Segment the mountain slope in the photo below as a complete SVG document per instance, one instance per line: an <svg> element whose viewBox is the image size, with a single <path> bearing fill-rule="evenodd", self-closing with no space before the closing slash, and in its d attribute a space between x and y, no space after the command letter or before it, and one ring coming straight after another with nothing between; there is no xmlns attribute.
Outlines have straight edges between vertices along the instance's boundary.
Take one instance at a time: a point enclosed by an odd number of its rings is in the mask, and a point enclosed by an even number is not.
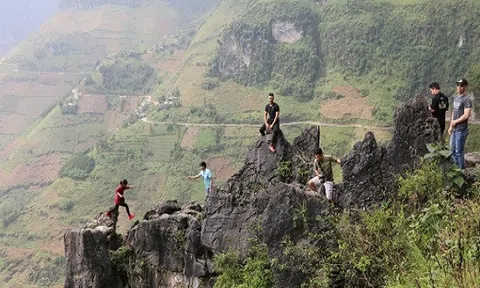
<svg viewBox="0 0 480 288"><path fill-rule="evenodd" d="M0 204L2 231L0 238L2 250L0 265L0 286L20 285L21 287L60 286L62 282L60 272L63 268L62 230L76 223L85 221L84 207L99 207L98 197L92 196L93 191L106 191L112 184L112 177L124 177L125 172L137 169L134 154L131 159L124 156L137 141L144 141L145 135L133 140L127 129L125 141L108 140L108 134L118 129L144 98L141 94L121 95L105 95L97 89L88 93L75 89L94 69L109 54L123 52L131 53L159 47L168 42L171 36L186 29L216 4L213 0L195 8L193 12L188 10L192 1L185 1L184 6L173 5L160 1L141 1L135 6L102 4L90 9L78 9L71 7L59 13L31 37L15 48L1 64L0 85L2 149ZM99 147L109 148L103 144L116 143L112 155L103 161L96 159L96 166L102 176L84 181L81 167L60 168L74 155L83 155L99 141ZM157 128L156 137L148 147L169 146L172 140L164 139L165 132ZM132 165L112 176L109 169L115 161L127 160L131 160ZM130 65L136 66L133 60L126 65L106 66L105 72L112 67L115 74ZM78 100L76 111L65 109L73 98ZM104 201L100 205L110 204L110 193L103 193ZM58 179L59 173L75 178ZM147 77L150 84L156 77ZM108 150L101 150L103 158ZM190 17L179 18L190 12ZM139 131L132 127L134 134Z"/></svg>
<svg viewBox="0 0 480 288"><path fill-rule="evenodd" d="M369 118L350 110L341 98L348 98L353 104L358 97L365 97L366 102L362 103L377 121L390 122L391 114L398 101L404 101L416 93L424 91L427 83L436 80L441 82L447 93L452 93L454 80L465 74L471 65L480 61L478 50L478 34L479 24L470 20L478 17L478 4L474 1L462 1L461 5L447 1L419 1L407 2L370 0L366 1L330 1L318 4L300 1L224 1L196 35L188 52L186 64L171 85L179 87L186 96L183 100L188 105L196 103L205 98L220 109L224 107L224 95L234 93L242 97L229 97L229 101L244 112L260 107L263 100L256 93L265 93L273 88L280 96L289 95L294 97L281 98L286 113L293 111L293 107L300 107L301 113L295 113L297 118L326 117L318 107L331 102L339 104L339 109L345 109L352 115L343 118ZM221 80L216 89L205 91L201 89L203 83L209 80L208 75L215 76ZM360 96L339 93L335 87L351 86ZM254 86L258 91L232 84L232 80L237 83ZM426 17L423 12L434 7L431 17ZM242 117L221 109L235 119ZM288 39L297 32L298 39ZM450 19L443 22L437 19Z"/></svg>

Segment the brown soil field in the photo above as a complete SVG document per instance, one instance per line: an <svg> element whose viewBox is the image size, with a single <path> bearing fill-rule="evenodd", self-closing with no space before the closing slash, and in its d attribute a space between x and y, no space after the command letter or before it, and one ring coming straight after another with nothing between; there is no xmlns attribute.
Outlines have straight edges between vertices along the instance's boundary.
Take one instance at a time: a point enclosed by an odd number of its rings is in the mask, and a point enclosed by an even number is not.
<svg viewBox="0 0 480 288"><path fill-rule="evenodd" d="M21 141L18 138L8 144L4 149L0 151L0 158L4 158L8 157L11 152L13 152L16 147L20 145ZM0 173L1 175L1 170Z"/></svg>
<svg viewBox="0 0 480 288"><path fill-rule="evenodd" d="M8 173L0 170L0 185L8 186L12 186L23 183L43 183L55 180L58 176L58 173L61 167L61 158L60 154L51 154L49 155L43 155L37 158L30 163L25 165L20 165L13 169L12 173Z"/></svg>
<svg viewBox="0 0 480 288"><path fill-rule="evenodd" d="M117 111L108 110L105 114L105 121L106 128L109 132L113 131L118 127L120 127L123 123L123 122L127 117L126 113L122 113Z"/></svg>
<svg viewBox="0 0 480 288"><path fill-rule="evenodd" d="M64 232L66 231L63 231L61 232L62 236L61 236L58 238L53 239L50 241L44 242L40 244L38 248L42 249L43 250L49 251L55 254L60 255L64 255L64 245L63 236Z"/></svg>
<svg viewBox="0 0 480 288"><path fill-rule="evenodd" d="M49 85L43 84L36 82L31 81L25 82L13 82L9 81L7 82L3 82L0 86L0 96L12 95L24 97L63 97L65 93L71 89L70 85L62 83L54 85Z"/></svg>
<svg viewBox="0 0 480 288"><path fill-rule="evenodd" d="M88 95L82 95L80 96L79 105L79 113L88 113L103 114L107 111L107 107L106 96L102 95L90 95L86 94Z"/></svg>
<svg viewBox="0 0 480 288"><path fill-rule="evenodd" d="M199 130L198 127L189 127L186 132L181 142L181 148L185 149L189 149L193 148L195 141L197 135Z"/></svg>
<svg viewBox="0 0 480 288"><path fill-rule="evenodd" d="M159 70L164 71L168 73L173 73L177 71L181 66L183 62L185 54L185 51L175 51L169 58L164 60L158 61L155 63L155 67Z"/></svg>
<svg viewBox="0 0 480 288"><path fill-rule="evenodd" d="M123 104L121 106L121 111L119 112L125 113L129 113L127 114L134 112L137 107L138 107L142 100L142 97L138 96L124 96Z"/></svg>
<svg viewBox="0 0 480 288"><path fill-rule="evenodd" d="M33 256L34 252L30 249L12 247L8 246L2 244L1 246L0 244L0 249L5 252L6 252L6 259L12 260L13 259L27 259Z"/></svg>
<svg viewBox="0 0 480 288"><path fill-rule="evenodd" d="M45 111L53 105L59 100L58 97L22 97L19 101L16 113L25 115L28 119L34 119L40 116Z"/></svg>
<svg viewBox="0 0 480 288"><path fill-rule="evenodd" d="M231 165L232 161L231 158L225 156L223 157L218 157L209 159L207 163L209 168L212 172L213 173L214 181L219 182L224 182L230 178L236 171L234 167Z"/></svg>
<svg viewBox="0 0 480 288"><path fill-rule="evenodd" d="M352 117L371 120L373 119L372 112L372 107L367 104L366 98L362 96L358 90L353 87L349 86L337 86L331 90L336 93L344 96L343 98L336 100L330 100L320 105L320 111L325 117L329 118L338 119L343 117L348 114Z"/></svg>
<svg viewBox="0 0 480 288"><path fill-rule="evenodd" d="M11 134L20 134L23 130L27 128L30 123L30 122L25 115L15 114L11 114L9 115L0 115L0 133Z"/></svg>
<svg viewBox="0 0 480 288"><path fill-rule="evenodd" d="M123 100L120 106L120 111L116 110L107 110L104 117L105 121L106 129L111 132L122 125L124 120L127 119L130 113L133 113L140 103L144 97L138 96L121 96Z"/></svg>

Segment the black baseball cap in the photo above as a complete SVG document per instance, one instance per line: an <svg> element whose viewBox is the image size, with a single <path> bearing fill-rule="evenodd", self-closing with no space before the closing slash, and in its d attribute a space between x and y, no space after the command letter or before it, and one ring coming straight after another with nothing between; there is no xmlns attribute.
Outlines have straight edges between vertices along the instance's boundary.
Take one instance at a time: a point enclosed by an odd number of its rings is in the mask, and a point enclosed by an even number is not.
<svg viewBox="0 0 480 288"><path fill-rule="evenodd" d="M467 79L463 78L455 82L458 84L460 84L464 86L468 86L468 82Z"/></svg>

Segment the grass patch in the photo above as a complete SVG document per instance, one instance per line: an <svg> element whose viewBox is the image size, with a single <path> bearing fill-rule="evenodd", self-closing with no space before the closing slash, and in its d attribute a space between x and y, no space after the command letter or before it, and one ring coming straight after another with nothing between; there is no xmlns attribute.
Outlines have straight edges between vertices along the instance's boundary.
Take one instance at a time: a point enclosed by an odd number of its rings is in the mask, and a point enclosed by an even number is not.
<svg viewBox="0 0 480 288"><path fill-rule="evenodd" d="M203 129L199 131L197 136L195 140L195 148L199 149L203 149L206 150L215 147L217 143L217 135L215 131L211 129Z"/></svg>

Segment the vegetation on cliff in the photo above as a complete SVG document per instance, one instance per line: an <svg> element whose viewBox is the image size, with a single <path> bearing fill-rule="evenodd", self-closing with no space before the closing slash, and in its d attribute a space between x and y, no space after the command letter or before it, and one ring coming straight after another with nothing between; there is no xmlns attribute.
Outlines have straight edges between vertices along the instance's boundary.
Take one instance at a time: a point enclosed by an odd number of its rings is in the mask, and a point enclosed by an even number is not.
<svg viewBox="0 0 480 288"><path fill-rule="evenodd" d="M435 157L434 161L425 161L419 169L399 179L399 190L396 199L391 202L386 202L368 211L348 210L326 216L334 229L327 235L309 235L312 237L336 239L336 245L320 250L301 244L294 244L284 239L284 255L295 253L291 259L303 259L299 262L291 262L292 267L302 267L301 271L310 277L301 287L390 287L475 287L479 285L480 265L479 234L480 218L480 202L478 186L459 186L455 176L455 166L445 172L442 168L448 162L447 151L435 150L434 155L429 154L426 158ZM216 264L221 274L215 287L241 287L253 279L253 275L267 275L276 269L282 269L274 265L279 260L261 256L262 243L257 243L251 247L252 255L241 261L231 252L217 256ZM256 287L268 287L268 278L264 278Z"/></svg>

